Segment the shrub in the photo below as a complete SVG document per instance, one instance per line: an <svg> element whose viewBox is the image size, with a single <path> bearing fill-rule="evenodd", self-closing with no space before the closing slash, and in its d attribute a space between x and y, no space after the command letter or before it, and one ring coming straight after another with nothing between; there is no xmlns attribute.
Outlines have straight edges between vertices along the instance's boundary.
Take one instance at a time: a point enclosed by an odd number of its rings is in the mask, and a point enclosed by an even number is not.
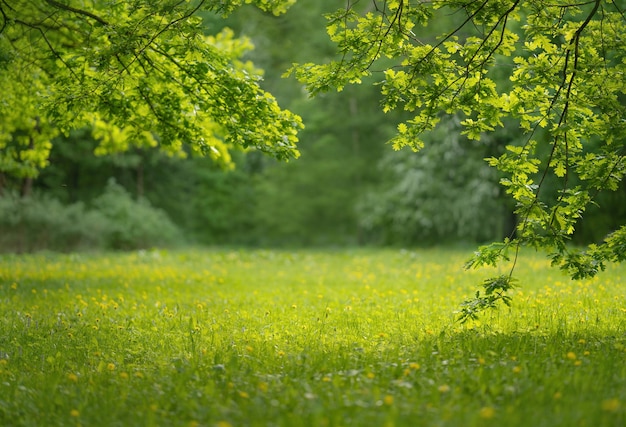
<svg viewBox="0 0 626 427"><path fill-rule="evenodd" d="M0 198L0 250L7 252L29 252L47 249L66 251L100 246L102 242L100 229L105 225L97 213L87 211L82 203L65 206L56 200L45 196L36 195L29 197L21 197L14 193L9 193Z"/></svg>
<svg viewBox="0 0 626 427"><path fill-rule="evenodd" d="M110 180L104 193L93 202L93 208L106 219L108 226L105 237L105 247L112 249L133 249L172 245L181 241L181 233L164 212L151 206L146 199L134 200L128 192L114 181Z"/></svg>
<svg viewBox="0 0 626 427"><path fill-rule="evenodd" d="M163 212L154 208L144 201L134 201L124 189L112 181L107 187L104 193L93 202L91 209L81 202L68 205L64 205L57 200L46 196L37 194L27 197L21 197L15 192L5 193L0 199L0 252L30 252L43 250L66 251L109 249L135 249L174 245L181 240L180 232Z"/></svg>

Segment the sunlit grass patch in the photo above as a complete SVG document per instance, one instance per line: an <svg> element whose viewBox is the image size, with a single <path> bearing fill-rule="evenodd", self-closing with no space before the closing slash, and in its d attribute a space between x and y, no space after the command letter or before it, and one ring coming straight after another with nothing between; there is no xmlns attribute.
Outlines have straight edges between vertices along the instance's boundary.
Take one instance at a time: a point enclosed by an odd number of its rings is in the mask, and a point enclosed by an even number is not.
<svg viewBox="0 0 626 427"><path fill-rule="evenodd" d="M214 250L78 256L45 255L0 257L0 424L5 425L370 425L528 425L530 419L537 425L620 425L624 420L626 397L624 268L614 268L596 279L576 283L547 268L546 260L529 253L518 262L521 287L513 292L513 307L486 313L478 322L456 323L458 304L472 292L488 272L463 272L462 267L467 253L448 250L412 251L304 251L294 252Z"/></svg>

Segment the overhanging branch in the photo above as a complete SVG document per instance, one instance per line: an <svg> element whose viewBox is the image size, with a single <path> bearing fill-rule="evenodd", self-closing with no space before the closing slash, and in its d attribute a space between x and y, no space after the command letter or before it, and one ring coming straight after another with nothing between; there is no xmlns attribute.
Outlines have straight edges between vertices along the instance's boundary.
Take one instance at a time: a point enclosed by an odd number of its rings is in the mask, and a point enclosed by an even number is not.
<svg viewBox="0 0 626 427"><path fill-rule="evenodd" d="M55 0L45 0L48 4L56 8L60 9L88 17L96 21L102 25L107 26L109 25L108 21L93 13L85 10L76 8L59 2Z"/></svg>

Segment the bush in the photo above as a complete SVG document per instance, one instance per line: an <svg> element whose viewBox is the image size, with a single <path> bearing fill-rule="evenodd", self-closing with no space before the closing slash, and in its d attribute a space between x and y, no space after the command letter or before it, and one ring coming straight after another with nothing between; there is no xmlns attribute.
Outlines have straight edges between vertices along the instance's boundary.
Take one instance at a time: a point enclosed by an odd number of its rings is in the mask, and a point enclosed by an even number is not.
<svg viewBox="0 0 626 427"><path fill-rule="evenodd" d="M458 121L454 118L449 118L435 131L429 135L430 141L418 154L404 151L388 151L379 162L382 179L380 184L364 195L357 206L359 224L374 243L409 245L419 245L458 242L477 243L493 240L505 235L504 228L507 212L498 183L498 176L483 159L489 156L488 145L477 146L458 133Z"/></svg>
<svg viewBox="0 0 626 427"><path fill-rule="evenodd" d="M95 200L90 210L83 202L63 206L58 200L42 195L35 195L28 197L21 197L16 193L7 193L0 197L0 252L30 252L42 250L67 251L109 249L137 249L158 246L168 246L178 243L181 239L178 229L163 212L152 207L145 201L134 201L125 190L114 182L110 182L103 194Z"/></svg>
<svg viewBox="0 0 626 427"><path fill-rule="evenodd" d="M39 250L50 249L65 251L102 246L101 230L105 225L97 213L87 211L82 203L64 206L57 200L44 196L21 197L14 193L10 193L0 198L0 250L4 252L30 252Z"/></svg>
<svg viewBox="0 0 626 427"><path fill-rule="evenodd" d="M112 249L130 249L147 248L155 246L167 246L175 244L181 240L181 233L164 212L151 206L147 200L142 199L135 201L126 190L114 181L110 180L104 193L93 202L93 208L104 217L108 226L105 237L105 247Z"/></svg>

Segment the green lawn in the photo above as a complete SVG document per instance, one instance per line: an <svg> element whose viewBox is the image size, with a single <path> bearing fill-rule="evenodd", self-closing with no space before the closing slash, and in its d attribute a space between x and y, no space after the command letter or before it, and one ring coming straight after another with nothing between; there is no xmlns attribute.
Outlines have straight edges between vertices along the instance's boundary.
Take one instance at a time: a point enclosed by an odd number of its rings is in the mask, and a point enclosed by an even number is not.
<svg viewBox="0 0 626 427"><path fill-rule="evenodd" d="M462 271L469 252L447 250L263 251L202 250L174 252L149 251L129 254L2 256L0 267L0 426L345 426L621 426L626 424L626 266L616 266L593 280L576 282L551 269L541 256L525 253L517 263L521 287L513 293L513 307L485 313L479 322L462 325L455 321L459 302L472 295L484 278L507 271Z"/></svg>

